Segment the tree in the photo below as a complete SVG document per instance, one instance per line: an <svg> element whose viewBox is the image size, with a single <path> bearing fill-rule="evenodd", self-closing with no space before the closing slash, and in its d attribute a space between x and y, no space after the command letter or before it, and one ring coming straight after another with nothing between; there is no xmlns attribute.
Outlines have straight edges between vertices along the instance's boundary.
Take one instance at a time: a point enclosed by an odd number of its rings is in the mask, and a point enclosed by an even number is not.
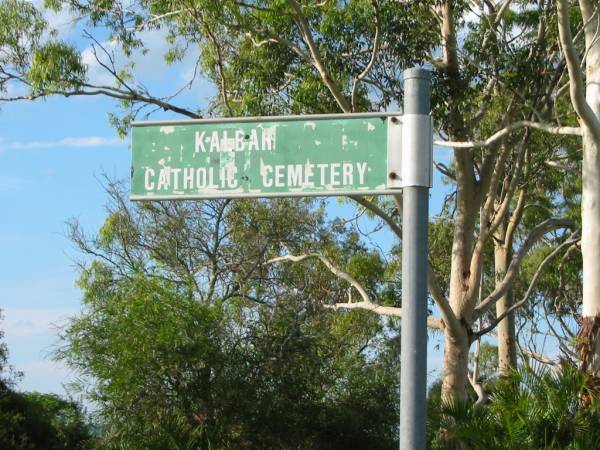
<svg viewBox="0 0 600 450"><path fill-rule="evenodd" d="M437 166L456 186L451 208L452 240L448 272L429 271L429 290L437 309L429 324L445 333L444 396L464 397L467 384L469 346L478 336L493 329L501 320L492 320L476 332L479 322L499 301L498 318L514 313L506 296L528 251L552 231L561 244L569 238L559 230L578 228L574 221L552 215L523 229L517 241L503 242L504 257L498 259L498 278L494 288L480 292L487 250L511 218L520 220L518 194L527 199L525 168L553 158L555 146L546 148L540 157L532 157L537 134L581 135L581 129L570 125L573 116L554 107L565 59L556 49L552 26L554 8L547 2L482 2L470 4L446 0L435 3L354 0L349 2L300 2L296 1L258 2L187 0L178 5L162 1L134 2L125 6L91 0L83 1L48 2L53 8L66 7L93 27L104 27L126 55L144 48L143 31L162 29L173 46L166 56L168 63L181 58L192 47L199 48L198 64L219 90L207 114L236 115L378 110L402 103L401 70L416 64L430 64L434 72L434 115L440 145L454 149L452 168ZM132 118L157 108L197 118L200 111L178 107L174 97L154 97L135 78L135 68L117 67L114 55L96 40L90 46L98 62L116 81L110 87L89 81L75 49L59 41L42 41L43 19L31 7L12 0L2 3L15 30L27 30L28 39L8 34L6 58L0 62L5 74L1 85L17 82L25 86L29 94L8 99L39 98L49 95L106 95L120 100L125 115L113 121L123 133ZM333 309L364 309L400 317L399 305L379 305L380 300L317 248L312 255L301 253L279 254L279 261L321 261L331 273L347 281L361 295L362 302L331 301ZM381 218L400 239L400 227L396 218L400 202L374 198L355 197L358 206ZM473 9L478 19L468 18ZM541 176L539 169L528 172Z"/></svg>
<svg viewBox="0 0 600 450"><path fill-rule="evenodd" d="M572 35L568 1L558 0L556 4L558 15L558 28L560 35L560 44L565 57L569 78L568 83L571 101L583 129L582 199L581 204L582 224L583 289L582 322L578 344L583 370L595 375L600 372L600 298L598 294L600 290L600 268L598 264L600 257L600 189L599 183L600 173L600 46L597 33L600 24L598 4L587 0L580 0L578 11L583 23L581 28L584 38L583 45L577 44Z"/></svg>
<svg viewBox="0 0 600 450"><path fill-rule="evenodd" d="M54 394L28 393L19 393L3 385L0 389L0 444L2 448L19 450L45 448L53 450L64 449L81 449L88 448L94 442L92 428L80 405L73 401L65 400Z"/></svg>
<svg viewBox="0 0 600 450"><path fill-rule="evenodd" d="M7 348L2 339L3 333L0 329L0 376L0 410L0 447L9 450L24 450L44 448L50 450L69 449L81 449L88 448L93 441L92 430L88 420L79 404L70 400L65 400L54 394L43 394L34 392L22 393L15 390L14 386L21 374L7 365L8 354Z"/></svg>
<svg viewBox="0 0 600 450"><path fill-rule="evenodd" d="M397 332L369 313L340 315L320 308L317 298L337 297L347 290L331 273L308 266L264 264L285 245L293 249L309 249L317 239L333 261L345 260L370 291L383 291L383 263L340 223L329 228L319 203L304 200L250 201L216 201L130 204L119 184L110 184L109 215L98 235L86 236L74 222L71 235L84 256L80 284L84 297L84 309L62 333L63 347L57 355L86 378L83 388L99 406L98 419L103 431L102 445L108 448L349 448L393 448L397 446L398 347ZM372 273L361 270L366 265Z"/></svg>

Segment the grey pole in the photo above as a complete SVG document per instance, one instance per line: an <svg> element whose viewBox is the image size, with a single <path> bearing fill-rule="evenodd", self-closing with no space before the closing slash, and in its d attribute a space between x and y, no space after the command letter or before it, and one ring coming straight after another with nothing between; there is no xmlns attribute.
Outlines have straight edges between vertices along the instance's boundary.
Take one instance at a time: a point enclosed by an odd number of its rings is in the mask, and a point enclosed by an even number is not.
<svg viewBox="0 0 600 450"><path fill-rule="evenodd" d="M426 420L427 320L428 217L429 189L431 185L432 143L430 109L430 72L424 69L415 68L404 71L404 112L402 118L402 185L403 189L402 278L401 364L400 450L425 450L426 446L425 426Z"/></svg>

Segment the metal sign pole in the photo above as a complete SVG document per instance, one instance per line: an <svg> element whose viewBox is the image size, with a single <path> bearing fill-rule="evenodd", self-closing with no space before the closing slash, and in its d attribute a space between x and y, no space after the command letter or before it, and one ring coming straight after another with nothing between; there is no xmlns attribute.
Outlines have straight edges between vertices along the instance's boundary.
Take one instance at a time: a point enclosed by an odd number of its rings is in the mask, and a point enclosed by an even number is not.
<svg viewBox="0 0 600 450"><path fill-rule="evenodd" d="M402 144L403 227L402 246L402 304L401 347L400 450L425 450L426 445L425 425L426 419L427 320L428 220L429 187L431 187L432 143L430 107L430 71L414 68L404 71L404 104Z"/></svg>

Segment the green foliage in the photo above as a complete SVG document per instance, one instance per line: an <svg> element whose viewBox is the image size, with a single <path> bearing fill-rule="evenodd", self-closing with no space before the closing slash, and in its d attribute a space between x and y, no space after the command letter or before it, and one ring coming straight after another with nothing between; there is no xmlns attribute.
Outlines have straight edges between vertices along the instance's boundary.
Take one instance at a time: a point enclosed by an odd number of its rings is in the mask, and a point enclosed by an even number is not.
<svg viewBox="0 0 600 450"><path fill-rule="evenodd" d="M364 312L345 314L324 309L321 304L347 298L347 286L315 260L291 263L264 264L266 260L288 252L295 254L321 252L362 280L374 296L384 291L384 266L380 258L344 227L331 229L325 221L321 205L311 200L223 201L129 204L117 186L109 188L113 201L98 236L87 237L74 226L73 239L86 255L93 256L82 272L79 283L84 295L84 309L62 333L63 345L57 356L81 373L85 391L98 406L97 419L103 430L101 448L217 448L298 449L393 448L397 447L398 349L394 334L377 316Z"/></svg>
<svg viewBox="0 0 600 450"><path fill-rule="evenodd" d="M479 354L477 358L478 364L478 380L486 383L486 386L497 378L498 364L498 347L487 342L482 342L479 349ZM473 360L475 356L471 351L470 356L471 364L475 364Z"/></svg>
<svg viewBox="0 0 600 450"><path fill-rule="evenodd" d="M310 201L202 202L195 204L143 204L134 209L120 198L97 236L90 240L75 231L74 240L92 261L84 268L80 282L86 309L65 333L64 359L98 381L94 389L108 432L107 445L133 445L133 435L154 447L195 446L225 446L286 447L294 436L296 445L322 447L324 433L310 431L330 423L340 447L348 435L356 444L372 434L351 435L355 420L336 409L347 400L339 386L365 387L352 394L365 403L347 408L368 411L373 389L365 367L384 367L373 379L384 380L394 346L381 343L393 333L377 319L364 314L330 316L317 307L347 298L347 287L315 261L269 265L264 261L287 254L323 253L363 283L381 304L399 305L398 261L386 265L379 253L368 248L342 224L329 230L322 213ZM564 66L556 46L556 28L552 2L539 5L526 0L511 3L502 18L468 21L469 2L391 1L350 0L342 2L282 1L197 0L182 3L160 0L134 0L125 4L103 0L47 0L46 5L56 10L65 7L107 37L126 56L145 52L144 31L163 30L169 48L164 56L167 65L182 60L189 51L199 51L198 68L218 89L205 115L263 115L338 111L340 107L326 83L333 82L347 103L351 99L355 80L371 60L376 20L380 21L381 44L369 73L356 90L356 110L379 110L398 107L402 103L401 71L416 64L432 63L434 86L432 101L434 118L441 137L456 140L484 139L514 120L540 120L576 125L567 97L556 94ZM525 166L514 192L525 191L527 204L514 243L517 249L533 226L553 215L579 216L580 180L550 166L546 162L568 161L567 169L578 170L577 140L530 130L513 130L495 147L459 150L463 173L455 173L466 202L480 203L486 194L507 194L518 167ZM33 97L80 88L97 93L97 87L84 85L85 70L75 49L59 41L41 39L48 27L40 13L28 3L11 0L1 2L0 23L10 25L0 32L3 54L0 64L17 72L0 80L5 91L11 81L25 80ZM115 79L114 87L101 87L102 93L119 99L124 116L110 114L109 119L123 137L141 110L169 109L171 97L155 98L136 80L134 63L123 68L105 67ZM441 292L448 293L453 240L465 231L464 248L471 249L480 225L469 210L464 230L454 230L455 200L451 195L442 216L431 225L431 265L440 277ZM533 295L558 314L577 310L579 272L556 263ZM440 6L448 6L457 24L458 66L439 60L440 44L453 36L440 36ZM536 247L527 259L513 292L518 299L548 249ZM483 296L494 289L493 235L484 247ZM214 334L218 349L189 330L197 323L203 332ZM180 387L168 377L172 368L186 380ZM387 436L393 421L386 416L381 434ZM248 378L264 397L256 396L243 381ZM565 237L556 233L545 241L559 243ZM185 364L188 351L195 355L192 368ZM495 165L498 170L488 191L487 182ZM389 212L394 209L384 201L373 200ZM468 282L467 260L461 274ZM526 142L525 153L518 152L520 142ZM186 350L197 338L202 345ZM492 7L482 3L481 15ZM330 353L329 345L345 350ZM497 158L483 162L493 151ZM171 314L183 307L182 317ZM581 21L573 11L573 25ZM477 412L464 410L473 419Z"/></svg>
<svg viewBox="0 0 600 450"><path fill-rule="evenodd" d="M367 365L364 356L355 349L367 342L372 331L360 324L364 321L321 312L301 299L288 298L277 309L261 308L251 313L247 303L207 305L181 295L173 284L138 278L119 285L113 294L88 295L86 312L73 321L65 336L69 343L60 356L83 373L99 381L92 397L101 406L99 418L104 425L104 447L138 448L143 441L145 448L183 448L192 443L200 448L345 448L353 442L363 442L359 448L393 448L395 417L395 362L382 356ZM249 314L257 315L255 320L239 319Z"/></svg>
<svg viewBox="0 0 600 450"><path fill-rule="evenodd" d="M41 14L32 3L26 1L16 0L3 0L0 4L0 45L3 50L0 55L0 66L5 67L7 69L13 67L18 70L26 70L30 57L30 51L39 41L47 25ZM9 79L6 73L0 79L0 85L3 91L6 90Z"/></svg>
<svg viewBox="0 0 600 450"><path fill-rule="evenodd" d="M599 447L600 439L597 424L600 419L600 404L597 397L597 391L587 376L568 364L552 369L540 366L532 368L524 367L514 371L508 379L497 382L494 386L489 404L478 408L472 406L472 402L455 402L442 404L441 414L435 415L436 425L445 430L432 441L432 448L507 449L590 449Z"/></svg>
<svg viewBox="0 0 600 450"><path fill-rule="evenodd" d="M7 363L8 353L6 345L3 341L3 333L0 329L0 447L4 450L34 450L38 449L59 450L72 450L89 448L93 441L92 431L87 418L78 404L70 400L65 400L54 394L43 394L34 392L22 393L14 390L14 385L20 374L11 369Z"/></svg>
<svg viewBox="0 0 600 450"><path fill-rule="evenodd" d="M85 81L85 76L86 70L82 62L79 54L75 48L64 43L56 42L49 42L36 49L31 58L31 66L26 76L34 92L57 92L66 91L76 88Z"/></svg>
<svg viewBox="0 0 600 450"><path fill-rule="evenodd" d="M70 94L76 93L85 80L86 69L82 62L79 52L71 45L56 39L56 34L33 3L21 0L1 0L0 5L0 46L2 50L0 57L0 91L5 92L11 87L21 86L27 88L28 92L25 97L33 99L55 93Z"/></svg>
<svg viewBox="0 0 600 450"><path fill-rule="evenodd" d="M91 428L79 405L71 401L64 400L53 394L27 393L23 394L12 390L3 384L0 388L0 447L7 450L27 450L32 449L65 450L89 448L93 441Z"/></svg>

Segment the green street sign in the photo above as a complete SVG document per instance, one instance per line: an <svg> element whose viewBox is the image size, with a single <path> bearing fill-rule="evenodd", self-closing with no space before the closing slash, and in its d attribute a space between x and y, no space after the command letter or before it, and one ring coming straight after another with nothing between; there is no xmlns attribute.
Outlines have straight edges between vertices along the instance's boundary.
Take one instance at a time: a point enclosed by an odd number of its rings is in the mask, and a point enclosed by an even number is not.
<svg viewBox="0 0 600 450"><path fill-rule="evenodd" d="M290 196L320 196L366 194L382 194L398 192L400 168L401 116L384 113L274 117L196 120L175 122L139 122L132 125L132 171L131 200L151 200Z"/></svg>

